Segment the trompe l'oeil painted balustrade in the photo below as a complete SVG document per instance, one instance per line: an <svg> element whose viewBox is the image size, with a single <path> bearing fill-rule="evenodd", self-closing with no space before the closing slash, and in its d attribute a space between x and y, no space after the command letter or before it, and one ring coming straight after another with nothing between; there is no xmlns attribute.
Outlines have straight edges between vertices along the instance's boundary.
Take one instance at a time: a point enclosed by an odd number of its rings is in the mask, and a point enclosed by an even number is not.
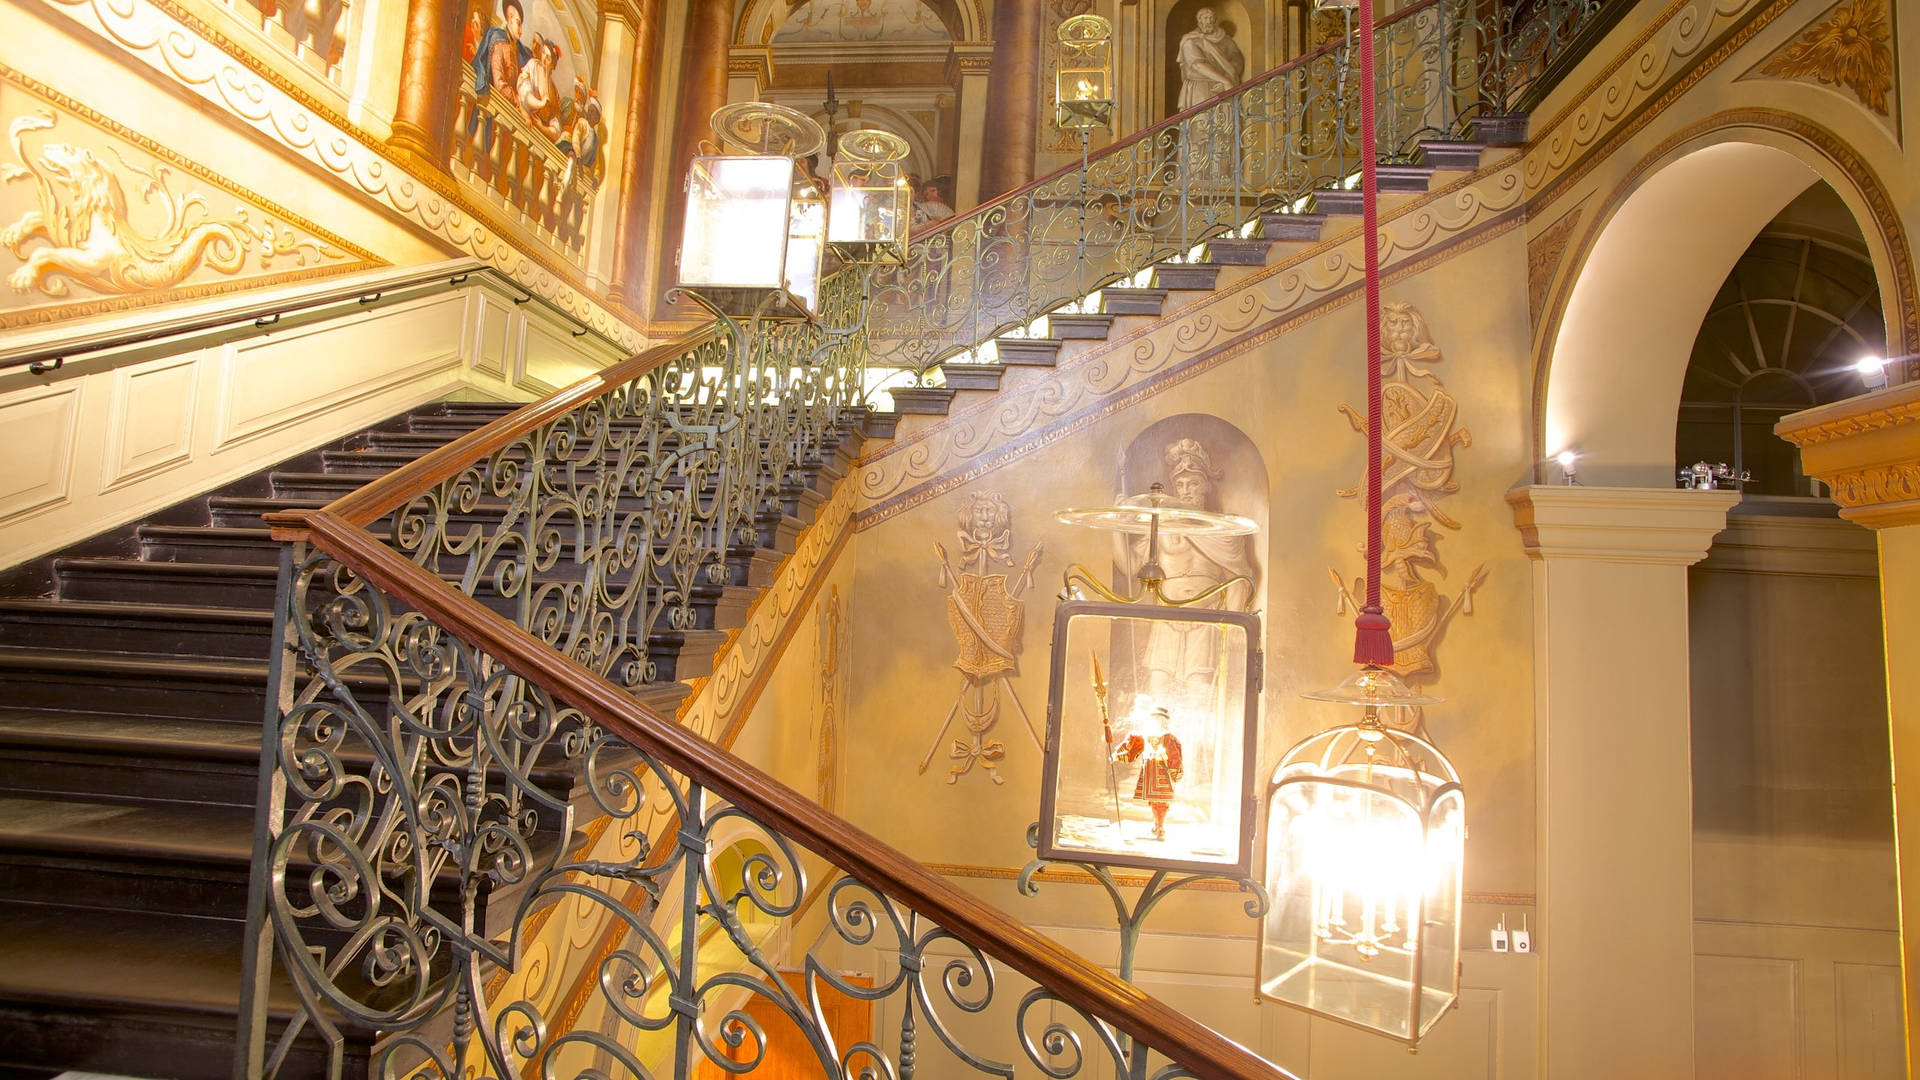
<svg viewBox="0 0 1920 1080"><path fill-rule="evenodd" d="M532 232L578 258L583 253L586 224L601 182L598 173L538 128L510 95L496 92L475 93L471 69L464 70L456 100L451 167L454 175L512 212Z"/></svg>
<svg viewBox="0 0 1920 1080"><path fill-rule="evenodd" d="M774 1055L838 1076L1258 1077L1285 1073L971 896L673 720L677 653L753 570L811 481L859 437L868 365L877 356L924 366L1115 278L1134 273L1348 173L1356 163L1343 83L1352 72L1337 48L1304 59L1103 152L1086 173L1050 178L921 238L902 271L827 278L818 323L740 325L724 320L464 435L320 510L276 517L283 557L248 949L252 980L241 1040L243 1076L275 1075L291 1041L321 1035L337 1061L383 1077L713 1076L745 1072ZM1598 1L1529 4L1549 29L1527 39L1465 0L1426 0L1383 24L1383 129L1398 151L1509 108L1599 7ZM512 117L470 100L458 123L493 133L468 147L496 147L517 137ZM484 179L537 200L553 195L496 156Z"/></svg>
<svg viewBox="0 0 1920 1080"><path fill-rule="evenodd" d="M348 0L228 0L235 13L257 26L261 33L310 70L336 83L341 82L343 60L346 53L352 3Z"/></svg>
<svg viewBox="0 0 1920 1080"><path fill-rule="evenodd" d="M876 363L923 373L940 361L1163 261L1183 261L1203 240L1243 230L1262 212L1298 209L1315 190L1344 185L1358 170L1357 64L1350 35L1088 156L1084 166L1069 167L913 238L907 262L874 277L872 332ZM1378 135L1385 161L1412 162L1425 141L1456 138L1477 122L1514 112L1540 77L1607 5L1607 0L1423 0L1396 13L1376 27Z"/></svg>

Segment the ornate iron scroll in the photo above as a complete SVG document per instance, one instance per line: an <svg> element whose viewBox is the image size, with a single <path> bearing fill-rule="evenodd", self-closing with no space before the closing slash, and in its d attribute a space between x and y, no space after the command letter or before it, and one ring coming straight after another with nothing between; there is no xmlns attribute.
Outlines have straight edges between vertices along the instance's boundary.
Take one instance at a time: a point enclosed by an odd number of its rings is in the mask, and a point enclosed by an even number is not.
<svg viewBox="0 0 1920 1080"><path fill-rule="evenodd" d="M383 1077L676 1076L748 1073L778 1044L834 1077L911 1078L920 1067L1009 1078L1031 1066L1058 1080L1100 1074L1102 1056L1121 1075L1169 1080L1193 1074L1060 999L891 897L605 731L484 651L418 614L329 556L296 544L283 615L288 640L307 670L289 678L291 699L268 751L286 813L267 838L266 924L300 1007L296 1024L335 1044L336 1067L350 1045L374 1038L369 1074ZM597 919L620 929L608 951L591 959L588 999L549 1007L514 995L503 973L517 969L553 916ZM866 1003L876 1020L857 1034L829 1023L827 999ZM576 815L604 819L618 857L573 839ZM818 911L819 941L804 948L784 929ZM281 1059L270 1051L263 1072L273 1076Z"/></svg>

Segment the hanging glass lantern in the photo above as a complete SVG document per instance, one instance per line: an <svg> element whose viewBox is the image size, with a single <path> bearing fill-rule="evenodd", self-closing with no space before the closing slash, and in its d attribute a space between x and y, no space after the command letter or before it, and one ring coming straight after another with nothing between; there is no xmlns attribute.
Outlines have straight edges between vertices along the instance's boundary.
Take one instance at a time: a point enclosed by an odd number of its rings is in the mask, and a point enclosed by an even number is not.
<svg viewBox="0 0 1920 1080"><path fill-rule="evenodd" d="M900 164L910 153L910 145L898 135L874 129L859 129L841 136L838 145L839 155L831 171L832 197L827 239L834 253L846 262L900 264L905 259L913 194Z"/></svg>
<svg viewBox="0 0 1920 1080"><path fill-rule="evenodd" d="M1143 543L1138 595L1130 597L1107 588L1078 566L1068 573L1069 593L1057 610L1054 628L1038 850L1041 859L1246 876L1251 864L1258 703L1262 669L1257 615L1215 606L1251 589L1244 577L1218 583L1197 596L1167 596L1159 574L1158 547L1161 536L1236 538L1258 529L1249 519L1181 506L1157 490L1110 507L1058 512L1059 520L1138 536ZM1104 599L1084 599L1082 588Z"/></svg>
<svg viewBox="0 0 1920 1080"><path fill-rule="evenodd" d="M1069 130L1110 128L1115 104L1112 57L1113 25L1100 15L1084 14L1071 17L1061 23L1058 33L1060 52L1056 84L1056 125Z"/></svg>
<svg viewBox="0 0 1920 1080"><path fill-rule="evenodd" d="M1332 690L1306 696L1363 706L1361 720L1309 736L1285 754L1268 792L1267 881L1271 906L1261 925L1259 988L1260 995L1415 1045L1457 998L1462 870L1465 837L1464 796L1453 766L1432 742L1386 726L1381 708L1435 703L1438 699L1413 694L1389 671L1369 665Z"/></svg>
<svg viewBox="0 0 1920 1080"><path fill-rule="evenodd" d="M801 164L822 148L825 138L816 122L798 111L770 103L740 102L717 109L710 122L729 152L694 158L687 179L687 209L680 252L679 284L700 302L727 315L803 319L813 313L824 250L826 196Z"/></svg>

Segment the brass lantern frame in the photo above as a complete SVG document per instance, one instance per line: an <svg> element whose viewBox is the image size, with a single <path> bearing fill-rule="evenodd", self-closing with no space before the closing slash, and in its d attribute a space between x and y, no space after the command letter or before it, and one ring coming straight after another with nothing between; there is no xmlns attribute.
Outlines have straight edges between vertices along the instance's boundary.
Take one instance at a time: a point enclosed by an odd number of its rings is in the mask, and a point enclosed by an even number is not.
<svg viewBox="0 0 1920 1080"><path fill-rule="evenodd" d="M1457 843L1465 854L1465 791L1450 760L1435 744L1414 734L1393 729L1382 721L1378 702L1369 702L1362 720L1317 731L1296 743L1284 756L1266 790L1266 835L1269 852L1276 840L1275 817L1287 789L1310 784L1351 791L1370 799L1383 798L1396 802L1420 829L1420 859L1430 859L1443 813L1460 815ZM1445 951L1445 990L1438 1002L1428 1002L1425 980L1435 955L1430 889L1424 885L1404 915L1407 924L1394 927L1411 947L1364 950L1357 935L1340 923L1348 939L1330 943L1330 948L1353 949L1356 962L1332 961L1340 967L1361 974L1376 956L1388 951L1407 957L1408 967L1405 990L1407 1027L1403 1033L1271 992L1268 986L1320 961L1319 913L1313 913L1309 957L1271 979L1267 967L1271 922L1289 903L1269 864L1264 873L1272 904L1260 923L1256 960L1255 987L1258 998L1279 1003L1416 1048L1427 1032L1458 1000L1464 859L1452 862L1450 940ZM1422 799L1418 803L1385 779L1373 780L1373 771L1408 774ZM1367 775L1364 781L1341 772ZM1432 701L1409 696L1409 701Z"/></svg>
<svg viewBox="0 0 1920 1080"><path fill-rule="evenodd" d="M1190 872L1233 878L1245 878L1251 869L1258 804L1254 794L1257 768L1258 718L1264 666L1259 616L1250 612L1101 600L1066 599L1056 607L1050 664L1046 743L1043 749L1043 783L1036 851L1039 859L1163 871ZM1236 860L1167 858L1060 846L1055 838L1061 776L1063 705L1070 658L1068 646L1069 630L1074 618L1095 617L1229 627L1242 631L1246 644L1238 738L1241 758L1235 834L1238 853ZM1104 714L1106 687L1097 674L1094 692L1100 695Z"/></svg>
<svg viewBox="0 0 1920 1080"><path fill-rule="evenodd" d="M724 105L712 115L710 124L725 146L726 152L700 154L693 159L682 182L688 200L676 259L680 281L668 295L685 295L720 316L812 321L815 297L794 291L799 278L805 276L815 293L824 274L827 193L799 165L822 148L826 137L815 120L793 109L767 102L749 101ZM722 165L748 162L783 163L787 191L783 205L785 212L778 238L778 281L686 280L689 239L700 235L704 247L719 247L706 238L709 215L696 215L694 186L698 177L716 177ZM801 207L816 206L817 234L800 233ZM796 249L796 243L811 247L811 256ZM796 267L795 258L806 258L806 265Z"/></svg>

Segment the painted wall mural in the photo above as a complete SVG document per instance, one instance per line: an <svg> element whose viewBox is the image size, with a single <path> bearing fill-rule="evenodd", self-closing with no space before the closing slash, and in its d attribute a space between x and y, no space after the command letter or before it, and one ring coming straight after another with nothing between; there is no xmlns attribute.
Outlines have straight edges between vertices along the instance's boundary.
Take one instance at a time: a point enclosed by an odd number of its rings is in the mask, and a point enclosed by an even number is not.
<svg viewBox="0 0 1920 1080"><path fill-rule="evenodd" d="M171 150L0 65L0 86L10 90L0 108L8 139L0 165L0 245L11 258L0 258L7 288L0 291L0 329L103 313L162 298L174 300L293 280L334 269L378 265L374 256L176 154Z"/></svg>
<svg viewBox="0 0 1920 1080"><path fill-rule="evenodd" d="M1184 413L1155 422L1130 441L1124 453L1118 478L1120 494L1141 494L1157 483L1180 504L1193 508L1225 512L1250 518L1265 528L1267 521L1267 477L1264 463L1254 442L1230 422L1206 414ZM1242 611L1263 592L1264 580L1252 536L1200 537L1168 536L1161 539L1159 554L1167 595L1176 600L1196 596L1238 577L1247 583L1231 587L1207 607ZM1117 534L1116 581L1129 588L1146 557L1146 537ZM1172 648L1148 642L1149 669L1192 667L1169 655L1160 663L1152 659L1155 648ZM1184 635L1185 627L1164 628L1176 635Z"/></svg>
<svg viewBox="0 0 1920 1080"><path fill-rule="evenodd" d="M950 40L950 35L945 25L932 9L918 0L812 0L795 9L772 37L773 44L826 43L873 41L900 42Z"/></svg>
<svg viewBox="0 0 1920 1080"><path fill-rule="evenodd" d="M1045 544L1035 543L1019 563L1016 574L1011 517L1006 498L996 491L974 491L966 497L958 517L958 560L953 559L943 543L933 544L939 563L939 585L946 593L946 615L959 649L953 666L961 672L961 685L917 770L923 775L944 745L951 764L946 782L953 783L979 765L995 784L1005 783L997 768L1007 749L996 735L1003 700L1017 712L1037 750L1042 746L1038 726L1010 681L1017 676L1025 618L1024 594L1030 587Z"/></svg>
<svg viewBox="0 0 1920 1080"><path fill-rule="evenodd" d="M1381 327L1383 358L1382 604L1393 624L1396 672L1410 681L1431 681L1439 676L1437 647L1449 623L1457 614L1472 614L1472 595L1486 580L1486 564L1476 567L1452 597L1441 594L1438 581L1446 576L1434 526L1457 531L1462 525L1440 505L1460 488L1455 480L1454 450L1472 445L1471 432L1459 422L1458 404L1429 366L1444 361L1422 314L1409 303L1390 301L1383 305ZM1329 569L1339 594L1338 615L1356 611L1364 597L1364 578L1354 578L1350 589L1337 570ZM1367 431L1366 412L1344 402L1338 408L1358 433ZM1342 498L1363 499L1365 484L1339 490Z"/></svg>
<svg viewBox="0 0 1920 1080"><path fill-rule="evenodd" d="M595 67L549 0L471 0L462 37L463 69L455 108L450 171L490 199L523 216L538 234L554 239L576 256L583 251L587 218L607 168L605 110L594 87Z"/></svg>
<svg viewBox="0 0 1920 1080"><path fill-rule="evenodd" d="M838 584L829 588L827 600L816 608L816 656L819 678L815 710L814 737L817 741L815 777L816 801L824 808L833 809L835 805L839 733L845 710L846 689L851 675L850 659L852 640L852 626Z"/></svg>

